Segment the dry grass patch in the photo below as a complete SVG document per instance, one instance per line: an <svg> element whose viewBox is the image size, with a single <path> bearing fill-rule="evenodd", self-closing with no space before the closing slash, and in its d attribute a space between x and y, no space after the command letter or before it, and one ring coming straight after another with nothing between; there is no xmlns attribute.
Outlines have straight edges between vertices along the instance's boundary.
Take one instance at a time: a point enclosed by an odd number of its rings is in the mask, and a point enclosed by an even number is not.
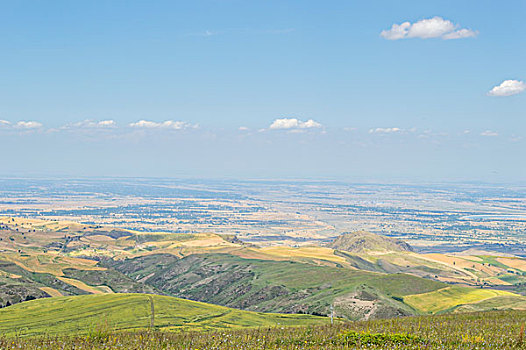
<svg viewBox="0 0 526 350"><path fill-rule="evenodd" d="M526 272L526 260L521 258L507 258L501 257L503 258L499 258L495 259L500 263L512 268L520 270Z"/></svg>
<svg viewBox="0 0 526 350"><path fill-rule="evenodd" d="M40 287L39 289L46 293L52 297L62 297L63 295L62 293L55 289L50 287Z"/></svg>
<svg viewBox="0 0 526 350"><path fill-rule="evenodd" d="M56 277L63 282L73 286L77 288L92 294L104 294L113 293L113 292L109 287L105 286L101 286L93 287L95 286L90 286L83 282L75 279L63 277Z"/></svg>
<svg viewBox="0 0 526 350"><path fill-rule="evenodd" d="M347 264L346 259L340 256L336 256L333 249L329 248L321 247L308 247L310 246L295 248L283 246L275 246L273 247L268 247L259 249L262 253L283 258L307 258L312 259L325 260L343 264Z"/></svg>

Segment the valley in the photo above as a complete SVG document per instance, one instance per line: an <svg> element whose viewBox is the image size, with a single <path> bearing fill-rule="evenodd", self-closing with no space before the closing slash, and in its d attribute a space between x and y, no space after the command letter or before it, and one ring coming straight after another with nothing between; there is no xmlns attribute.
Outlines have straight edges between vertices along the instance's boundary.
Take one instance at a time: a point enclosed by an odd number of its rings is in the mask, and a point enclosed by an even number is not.
<svg viewBox="0 0 526 350"><path fill-rule="evenodd" d="M508 192L505 198L486 189L484 196L476 189L469 195L455 188L457 199L449 199L447 191L436 189L385 188L381 186L316 183L300 183L293 186L285 183L213 183L117 181L112 184L102 181L32 182L28 180L3 180L0 223L0 323L2 334L41 335L44 330L51 335L66 332L80 334L96 327L102 318L115 330L150 330L148 302L156 306L155 330L168 331L207 331L233 328L276 327L280 325L313 326L327 323L331 314L340 322L359 321L498 310L526 310L526 261L522 249L524 223L519 214L525 208L521 188L515 198ZM47 314L57 321L56 326L45 326ZM30 322L22 315L31 315L41 323Z"/></svg>
<svg viewBox="0 0 526 350"><path fill-rule="evenodd" d="M331 244L295 246L258 246L243 242L234 236L203 233L146 232L107 226L14 217L0 217L0 257L1 305L6 306L29 300L47 297L124 293L151 293L176 297L257 312L298 313L327 316L332 305L337 316L351 320L356 320L461 311L494 309L496 304L503 309L522 309L526 307L524 284L526 272L526 260L519 258L479 255L425 254L417 253L402 241L361 231L342 235Z"/></svg>

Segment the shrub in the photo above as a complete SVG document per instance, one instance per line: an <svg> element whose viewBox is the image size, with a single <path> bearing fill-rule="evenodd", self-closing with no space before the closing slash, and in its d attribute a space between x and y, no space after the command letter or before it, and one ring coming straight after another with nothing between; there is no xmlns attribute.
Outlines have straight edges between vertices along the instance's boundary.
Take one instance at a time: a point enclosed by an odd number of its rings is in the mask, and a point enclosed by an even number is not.
<svg viewBox="0 0 526 350"><path fill-rule="evenodd" d="M375 333L357 332L351 330L339 335L339 339L343 344L350 345L384 345L389 344L406 345L418 343L424 343L424 339L418 336L404 333L395 333L391 334L387 333Z"/></svg>

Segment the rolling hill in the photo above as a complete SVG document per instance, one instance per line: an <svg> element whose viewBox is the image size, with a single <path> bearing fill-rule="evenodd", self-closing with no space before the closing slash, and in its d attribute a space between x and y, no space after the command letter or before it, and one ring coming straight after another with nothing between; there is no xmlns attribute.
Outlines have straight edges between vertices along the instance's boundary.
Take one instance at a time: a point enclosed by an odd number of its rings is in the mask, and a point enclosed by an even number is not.
<svg viewBox="0 0 526 350"><path fill-rule="evenodd" d="M40 298L80 295L122 293L141 293L160 294L255 311L328 315L331 304L339 316L353 320L473 310L491 310L502 301L501 308L526 309L526 298L522 296L526 280L526 260L509 257L431 254L414 253L404 244L389 238L362 232L339 237L332 243L333 247L311 246L294 247L284 246L261 247L244 244L231 235L219 235L208 233L141 232L104 226L8 217L1 217L0 222L0 307ZM439 305L435 301L445 299L450 300ZM452 284L454 293L445 293Z"/></svg>
<svg viewBox="0 0 526 350"><path fill-rule="evenodd" d="M413 250L410 245L403 241L387 237L364 231L355 231L357 232L348 233L340 235L333 241L327 245L327 246L336 250L344 251L352 253L362 253L370 251L402 252L414 251Z"/></svg>
<svg viewBox="0 0 526 350"><path fill-rule="evenodd" d="M73 334L80 335L96 331L112 331L149 329L152 321L152 301L153 303L153 319L155 330L213 330L237 328L292 326L324 324L329 322L328 318L308 315L276 314L245 311L166 296L143 294L103 294L66 297L47 298L29 301L0 309L0 334L7 336L31 336L48 335L46 336Z"/></svg>
<svg viewBox="0 0 526 350"><path fill-rule="evenodd" d="M447 286L442 283L402 274L388 275L321 265L314 265L291 261L279 261L241 258L233 254L194 254L181 259L170 255L152 255L122 260L103 260L102 264L153 287L166 294L243 309L269 312L306 313L324 315L329 314L329 309L332 304L339 315L350 319L373 318L383 318L416 314L415 310L403 303L403 296L438 290Z"/></svg>

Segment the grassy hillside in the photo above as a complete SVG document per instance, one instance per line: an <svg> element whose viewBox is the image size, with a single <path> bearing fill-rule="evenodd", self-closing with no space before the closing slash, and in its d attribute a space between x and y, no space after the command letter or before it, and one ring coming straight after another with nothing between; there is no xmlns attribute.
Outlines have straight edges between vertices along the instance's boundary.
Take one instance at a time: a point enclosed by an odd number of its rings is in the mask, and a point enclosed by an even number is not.
<svg viewBox="0 0 526 350"><path fill-rule="evenodd" d="M125 260L116 261L110 260L104 263L135 280L140 280L168 294L216 304L250 310L294 313L298 312L325 315L329 314L330 305L333 304L338 314L350 319L381 318L415 314L415 310L401 302L405 295L424 293L444 288L445 284L408 275L399 274L387 275L327 266L317 266L291 261L276 261L257 259L245 259L229 254L202 254L189 256L181 259L170 255L152 255Z"/></svg>
<svg viewBox="0 0 526 350"><path fill-rule="evenodd" d="M330 322L327 318L307 315L296 315L270 314L237 310L235 309L165 296L141 294L105 294L68 297L47 298L20 303L0 310L0 334L5 336L20 335L52 335L85 334L102 329L109 330L135 330L149 328L152 314L151 299L154 305L154 325L156 329L169 330L217 330L222 329L273 326L292 326L322 324Z"/></svg>
<svg viewBox="0 0 526 350"><path fill-rule="evenodd" d="M496 349L526 349L525 333L521 328L526 322L526 312L510 311L493 312L416 317L337 324L333 326L328 325L301 327L274 327L268 328L228 330L222 329L212 332L156 332L140 331L113 333L101 331L84 335L64 334L72 337L8 338L0 338L0 348L8 350L23 349L31 350L44 349L81 349L85 350L112 349L154 350L161 349L171 350L204 349L249 349L254 350L267 349L294 350L307 349L317 350L336 349Z"/></svg>

